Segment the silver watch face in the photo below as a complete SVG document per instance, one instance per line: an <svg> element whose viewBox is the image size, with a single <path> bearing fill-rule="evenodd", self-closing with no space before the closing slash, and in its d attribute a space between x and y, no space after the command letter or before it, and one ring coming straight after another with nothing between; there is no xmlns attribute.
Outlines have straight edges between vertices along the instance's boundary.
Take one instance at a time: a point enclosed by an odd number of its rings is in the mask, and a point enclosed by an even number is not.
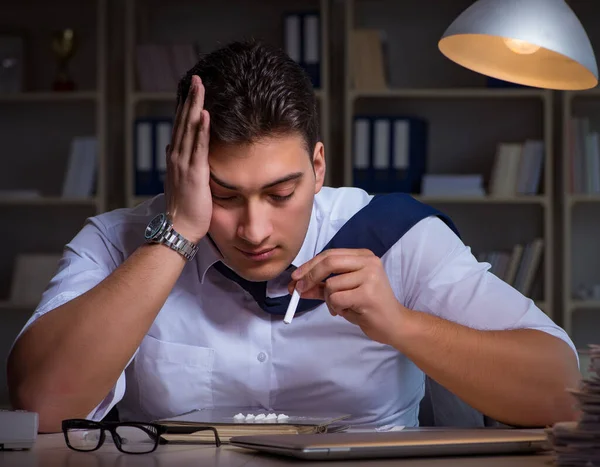
<svg viewBox="0 0 600 467"><path fill-rule="evenodd" d="M161 231L166 222L166 216L163 212L154 217L147 226L145 232L145 236L146 240L150 240L155 238Z"/></svg>

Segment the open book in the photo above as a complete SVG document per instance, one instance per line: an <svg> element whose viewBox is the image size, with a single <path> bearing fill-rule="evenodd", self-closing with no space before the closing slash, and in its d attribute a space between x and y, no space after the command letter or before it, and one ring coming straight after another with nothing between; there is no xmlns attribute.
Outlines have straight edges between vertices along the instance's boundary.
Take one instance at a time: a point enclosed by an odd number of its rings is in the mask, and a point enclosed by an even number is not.
<svg viewBox="0 0 600 467"><path fill-rule="evenodd" d="M228 407L224 408L211 408L195 410L172 418L158 420L155 422L167 427L167 433L161 436L169 442L214 443L214 436L210 430L193 432L193 428L209 426L216 429L222 442L227 442L233 436L268 434L309 434L326 432L330 425L341 420L348 418L349 414L328 413L312 414L293 410L287 411L282 409L277 411L246 407Z"/></svg>

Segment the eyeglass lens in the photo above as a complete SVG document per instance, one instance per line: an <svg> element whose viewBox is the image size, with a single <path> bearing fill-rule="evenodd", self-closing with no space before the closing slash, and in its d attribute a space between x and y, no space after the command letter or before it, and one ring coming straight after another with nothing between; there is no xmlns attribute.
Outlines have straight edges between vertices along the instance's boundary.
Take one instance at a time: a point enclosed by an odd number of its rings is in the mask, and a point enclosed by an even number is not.
<svg viewBox="0 0 600 467"><path fill-rule="evenodd" d="M149 426L145 427L129 426L118 426L115 431L121 439L121 450L125 452L134 453L139 453L152 451L155 447L156 441L148 432L155 433L154 427Z"/></svg>
<svg viewBox="0 0 600 467"><path fill-rule="evenodd" d="M94 450L100 442L101 430L100 428L95 429L93 428L89 429L79 428L72 428L67 431L68 440L70 445L74 448L80 450Z"/></svg>
<svg viewBox="0 0 600 467"><path fill-rule="evenodd" d="M152 426L117 426L115 431L119 438L120 449L124 452L131 453L139 453L150 452L155 448L156 442L156 438L150 435L157 432ZM69 444L75 449L86 451L91 451L97 448L101 440L101 428L69 428L67 433ZM107 429L105 435L105 441L113 442L113 440Z"/></svg>

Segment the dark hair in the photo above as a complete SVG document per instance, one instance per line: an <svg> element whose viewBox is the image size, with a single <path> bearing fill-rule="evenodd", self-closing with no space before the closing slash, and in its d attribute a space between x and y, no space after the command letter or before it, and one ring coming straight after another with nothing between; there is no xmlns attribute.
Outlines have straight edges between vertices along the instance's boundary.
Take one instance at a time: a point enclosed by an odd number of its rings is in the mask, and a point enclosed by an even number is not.
<svg viewBox="0 0 600 467"><path fill-rule="evenodd" d="M299 134L303 137L312 162L312 152L319 139L319 118L315 93L307 73L282 50L256 41L234 42L204 56L180 81L178 87L178 102L183 102L188 94L192 76L197 75L201 78L206 91L204 108L210 113L210 145L252 143L264 137Z"/></svg>

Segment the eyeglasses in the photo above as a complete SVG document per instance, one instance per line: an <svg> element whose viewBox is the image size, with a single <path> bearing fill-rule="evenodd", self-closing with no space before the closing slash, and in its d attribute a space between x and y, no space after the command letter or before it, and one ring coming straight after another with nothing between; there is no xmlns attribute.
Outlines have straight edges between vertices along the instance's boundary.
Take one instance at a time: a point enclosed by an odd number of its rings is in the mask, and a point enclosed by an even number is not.
<svg viewBox="0 0 600 467"><path fill-rule="evenodd" d="M76 451L89 452L99 449L103 444L106 438L106 431L110 432L118 450L124 453L133 454L143 454L153 452L159 444L165 444L169 442L160 436L167 432L167 427L158 424L139 422L98 422L82 419L69 419L62 422L62 428L67 446ZM206 431L212 431L215 437L215 443L217 447L222 445L215 427L190 427L189 432Z"/></svg>

